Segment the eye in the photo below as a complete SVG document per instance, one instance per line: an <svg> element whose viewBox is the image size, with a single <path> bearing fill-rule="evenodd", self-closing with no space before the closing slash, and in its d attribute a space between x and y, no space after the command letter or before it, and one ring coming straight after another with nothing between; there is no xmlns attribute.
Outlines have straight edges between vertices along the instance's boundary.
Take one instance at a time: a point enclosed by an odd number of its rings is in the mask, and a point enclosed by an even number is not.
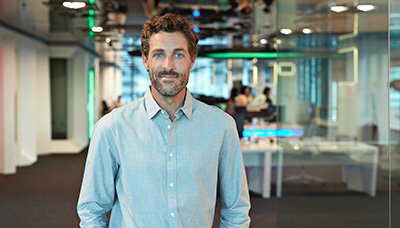
<svg viewBox="0 0 400 228"><path fill-rule="evenodd" d="M176 53L175 56L178 58L182 58L183 56L184 55L180 53Z"/></svg>
<svg viewBox="0 0 400 228"><path fill-rule="evenodd" d="M164 55L161 53L154 53L154 55L152 56L157 57L162 57Z"/></svg>

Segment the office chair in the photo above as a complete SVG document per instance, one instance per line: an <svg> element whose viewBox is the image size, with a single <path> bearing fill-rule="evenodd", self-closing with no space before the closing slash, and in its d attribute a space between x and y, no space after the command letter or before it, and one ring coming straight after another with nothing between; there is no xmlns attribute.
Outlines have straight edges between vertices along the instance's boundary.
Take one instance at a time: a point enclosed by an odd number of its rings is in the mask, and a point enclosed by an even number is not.
<svg viewBox="0 0 400 228"><path fill-rule="evenodd" d="M283 180L283 183L298 180L302 180L302 183L305 184L307 180L320 183L325 184L325 180L322 178L315 176L310 175L305 172L305 163L309 160L315 159L313 158L317 156L318 156L319 152L318 146L315 142L314 144L306 146L303 146L306 148L299 148L297 158L302 161L300 173L296 175L292 175L287 177ZM312 136L316 136L319 135L319 131L320 129L317 125L314 118L310 117L309 121L304 132L304 133L303 137L312 138Z"/></svg>
<svg viewBox="0 0 400 228"><path fill-rule="evenodd" d="M235 107L235 114L233 114L233 117L236 123L236 125L240 139L241 138L243 137L243 129L246 117L246 107Z"/></svg>
<svg viewBox="0 0 400 228"><path fill-rule="evenodd" d="M285 178L284 177L283 183L285 183L297 180L302 180L302 183L305 184L307 180L314 182L318 182L324 184L325 180L322 178L310 175L305 172L305 164L304 164L307 160L311 160L316 156L318 156L319 152L317 144L313 146L306 149L302 149L298 150L299 154L296 156L298 160L302 160L301 169L300 173L295 175L291 175Z"/></svg>

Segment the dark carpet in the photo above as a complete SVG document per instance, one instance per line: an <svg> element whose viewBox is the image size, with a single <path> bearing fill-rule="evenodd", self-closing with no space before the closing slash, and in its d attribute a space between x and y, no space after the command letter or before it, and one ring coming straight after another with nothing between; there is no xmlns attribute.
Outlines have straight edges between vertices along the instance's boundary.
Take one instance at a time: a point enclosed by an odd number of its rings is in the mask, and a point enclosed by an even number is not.
<svg viewBox="0 0 400 228"><path fill-rule="evenodd" d="M42 228L46 227L59 228L70 228L79 227L79 221L76 211L76 207L86 155L86 150L81 153L74 155L52 155L40 156L38 161L33 166L18 168L16 175L0 175L0 228ZM301 187L297 190L292 186L284 185L283 190L283 198L262 199L258 194L251 194L252 207L250 214L252 220L251 227L258 228L335 228L343 227L359 228L384 228L389 227L389 200L387 191L378 191L377 196L373 198L360 193L346 191L332 192L319 192L314 189ZM400 211L400 192L393 192L392 203L393 212L392 227L400 227L400 217L396 216ZM215 226L218 227L219 215L217 211ZM216 211L220 208L219 202Z"/></svg>

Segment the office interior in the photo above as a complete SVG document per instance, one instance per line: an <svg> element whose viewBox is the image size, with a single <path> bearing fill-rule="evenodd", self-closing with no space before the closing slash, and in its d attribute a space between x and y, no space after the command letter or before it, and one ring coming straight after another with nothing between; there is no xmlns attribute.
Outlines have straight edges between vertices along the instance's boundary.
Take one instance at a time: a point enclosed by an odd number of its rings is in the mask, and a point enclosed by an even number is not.
<svg viewBox="0 0 400 228"><path fill-rule="evenodd" d="M197 99L225 110L232 88L250 87L250 93L255 98L261 95L266 87L270 87L272 104L250 102L233 114L238 126L252 201L262 205L276 205L287 197L292 198L306 196L320 201L343 196L350 202L361 197L369 207L356 215L365 214L364 218L343 221L340 227L400 227L400 221L395 217L400 211L400 90L396 83L400 78L400 0L141 0L72 0L68 3L62 0L0 0L0 177L0 188L7 186L7 177L18 176L21 168L28 170L48 155L75 156L86 151L94 125L103 115L105 103L111 111L120 95L124 105L142 96L150 84L147 71L143 67L140 50L141 27L148 18L171 12L177 12L188 16L200 38L196 63L191 71L188 88ZM303 211L293 212L293 216L303 215L311 220L326 216L327 224L317 227L329 227L329 214L332 209L350 215L355 212L346 204L321 204L316 209L315 217L304 215L308 205L302 205ZM264 216L276 221L271 227L313 227L299 224L279 223L280 218L292 218L278 213L273 215L262 212L252 219L254 224ZM367 217L375 222L356 226ZM378 216L374 210L383 211Z"/></svg>

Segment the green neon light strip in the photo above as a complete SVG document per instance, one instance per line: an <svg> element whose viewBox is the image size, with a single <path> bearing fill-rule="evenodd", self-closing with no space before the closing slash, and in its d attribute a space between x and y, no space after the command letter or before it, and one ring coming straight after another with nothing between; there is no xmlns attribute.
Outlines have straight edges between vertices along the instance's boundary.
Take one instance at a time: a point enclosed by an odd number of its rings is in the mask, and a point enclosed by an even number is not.
<svg viewBox="0 0 400 228"><path fill-rule="evenodd" d="M91 30L94 26L94 18L89 16L87 19L88 21L88 26Z"/></svg>
<svg viewBox="0 0 400 228"><path fill-rule="evenodd" d="M312 58L310 57L319 58L342 58L346 57L342 54L319 53L290 53L286 52L282 53L260 52L234 52L230 53L209 53L205 54L206 57L215 58Z"/></svg>
<svg viewBox="0 0 400 228"><path fill-rule="evenodd" d="M95 4L95 0L89 0L89 2L88 0L89 4Z"/></svg>
<svg viewBox="0 0 400 228"><path fill-rule="evenodd" d="M95 87L94 82L94 72L93 70L89 70L88 75L88 101L87 105L88 119L88 130L89 140L91 137L95 122L94 117L95 108L94 107L94 91Z"/></svg>
<svg viewBox="0 0 400 228"><path fill-rule="evenodd" d="M94 16L94 12L95 13L93 9L89 9L88 12L88 13L90 16Z"/></svg>

